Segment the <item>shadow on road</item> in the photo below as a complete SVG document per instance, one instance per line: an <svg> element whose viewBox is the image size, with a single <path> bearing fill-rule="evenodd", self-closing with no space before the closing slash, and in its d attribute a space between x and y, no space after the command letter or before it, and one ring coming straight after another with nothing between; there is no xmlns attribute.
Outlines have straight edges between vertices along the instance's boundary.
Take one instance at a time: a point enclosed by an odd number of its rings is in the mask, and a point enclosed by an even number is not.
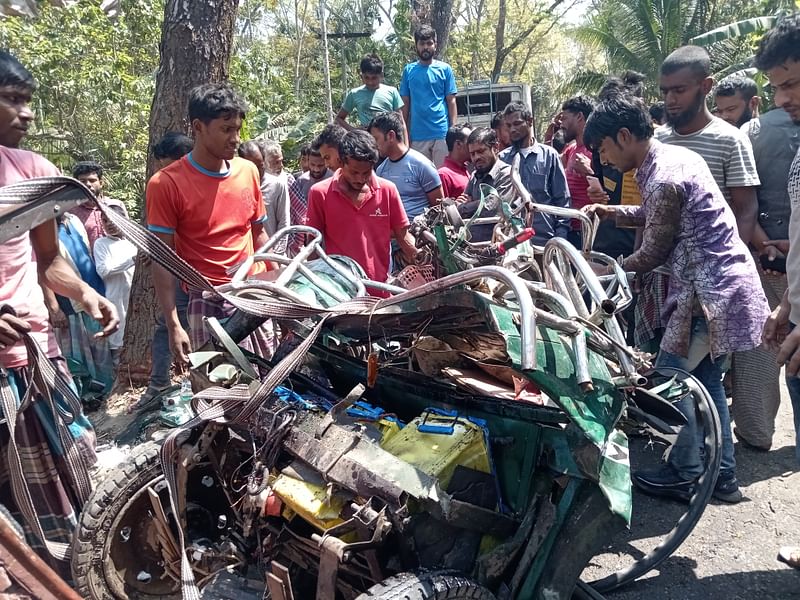
<svg viewBox="0 0 800 600"><path fill-rule="evenodd" d="M767 452L761 452L746 448L741 443L736 443L735 448L737 467L737 477L742 485L747 486L760 481L764 481L788 472L794 472L800 469L795 457L795 448L789 445Z"/></svg>
<svg viewBox="0 0 800 600"><path fill-rule="evenodd" d="M606 593L607 600L623 600L645 598L649 600L719 599L730 600L789 600L800 599L800 571L787 568L773 571L751 571L696 578L694 570L697 563L693 560L681 557L674 557L669 559L660 567L658 575L637 582L618 591Z"/></svg>

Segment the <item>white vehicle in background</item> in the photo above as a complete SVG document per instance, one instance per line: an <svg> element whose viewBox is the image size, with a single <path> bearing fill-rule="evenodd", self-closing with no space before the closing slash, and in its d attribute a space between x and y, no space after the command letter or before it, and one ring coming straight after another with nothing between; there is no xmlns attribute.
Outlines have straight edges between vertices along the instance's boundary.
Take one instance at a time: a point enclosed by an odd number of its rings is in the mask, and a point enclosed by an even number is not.
<svg viewBox="0 0 800 600"><path fill-rule="evenodd" d="M523 103L532 111L531 92L529 84L517 83L493 83L489 80L479 80L468 83L456 93L457 110L459 122L468 122L474 128L481 126L490 127L493 115L497 112L503 110L508 103L518 101Z"/></svg>

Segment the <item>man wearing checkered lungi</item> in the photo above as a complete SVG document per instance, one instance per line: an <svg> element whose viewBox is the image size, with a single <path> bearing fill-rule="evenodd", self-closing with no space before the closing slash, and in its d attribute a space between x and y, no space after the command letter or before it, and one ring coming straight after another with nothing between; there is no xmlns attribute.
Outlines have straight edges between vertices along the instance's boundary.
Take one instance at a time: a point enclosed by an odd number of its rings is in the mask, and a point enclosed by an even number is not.
<svg viewBox="0 0 800 600"><path fill-rule="evenodd" d="M69 564L65 561L79 512L91 488L87 469L95 462L95 435L75 396L71 405L48 382L59 381L64 391L73 390L70 375L57 344L39 281L56 293L80 302L86 312L104 325L100 337L111 333L119 326L114 306L76 276L72 269L60 255L55 221L49 221L0 244L0 404L3 420L0 426L0 500L23 525L29 542L65 577L69 577ZM34 116L28 106L35 84L32 75L8 52L0 51L0 187L38 177L59 176L58 168L36 153L16 149ZM71 422L67 423L59 411L71 413Z"/></svg>
<svg viewBox="0 0 800 600"><path fill-rule="evenodd" d="M189 116L195 141L193 151L156 173L148 183L146 197L148 228L215 286L231 281L228 270L250 256L268 240L264 225L266 218L258 171L254 164L236 155L240 130L247 108L243 99L227 84L206 84L192 90L189 99ZM225 318L231 314L233 308L217 298L204 297L200 290L188 289L189 300L187 312L190 335L181 326L175 306L175 280L165 269L153 262L153 274L157 295L164 314L172 350L177 362L182 365L188 363L188 353L199 349L208 341L209 335L203 320L207 317ZM263 263L258 263L250 274L263 270ZM267 350L259 343L259 353Z"/></svg>

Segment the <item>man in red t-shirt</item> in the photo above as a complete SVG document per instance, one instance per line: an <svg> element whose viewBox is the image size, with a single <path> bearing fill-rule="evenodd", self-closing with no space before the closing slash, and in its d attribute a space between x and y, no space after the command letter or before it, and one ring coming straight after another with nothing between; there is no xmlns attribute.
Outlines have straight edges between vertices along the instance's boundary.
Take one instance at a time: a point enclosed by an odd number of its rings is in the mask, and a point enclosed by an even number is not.
<svg viewBox="0 0 800 600"><path fill-rule="evenodd" d="M591 151L583 144L583 133L586 122L594 107L594 101L587 96L576 96L566 101L562 106L561 126L564 131L567 145L562 154L562 161L564 166L571 199L571 208L579 209L591 203L587 190L588 186L587 175L592 175L591 163L592 157ZM578 220L573 220L568 238L576 247L581 248L580 226Z"/></svg>
<svg viewBox="0 0 800 600"><path fill-rule="evenodd" d="M470 160L470 153L466 142L472 130L462 125L456 125L449 128L445 139L449 154L445 157L443 165L438 170L442 185L443 196L447 198L457 198L463 194L470 177L470 174L466 167Z"/></svg>
<svg viewBox="0 0 800 600"><path fill-rule="evenodd" d="M225 271L243 260L268 241L263 228L265 213L257 168L254 164L236 156L240 130L246 111L245 101L227 84L206 84L192 89L189 100L189 119L194 133L195 145L191 152L154 175L148 183L146 196L148 228L214 285L226 283L232 278ZM191 339L181 325L175 306L175 279L162 267L153 262L153 276L158 299L164 313L171 347L177 361L182 364L188 363L188 353L201 347L209 339L203 323L203 317L227 317L233 308L213 298L204 298L199 290L190 289L187 313Z"/></svg>
<svg viewBox="0 0 800 600"><path fill-rule="evenodd" d="M412 261L416 254L413 237L408 232L409 223L398 192L394 184L374 174L374 167L380 157L374 137L361 129L347 132L338 147L342 166L332 177L313 186L309 191L308 224L322 232L326 253L348 256L357 262L365 271L370 280L385 282L389 273L390 257L390 241L394 237L407 260Z"/></svg>

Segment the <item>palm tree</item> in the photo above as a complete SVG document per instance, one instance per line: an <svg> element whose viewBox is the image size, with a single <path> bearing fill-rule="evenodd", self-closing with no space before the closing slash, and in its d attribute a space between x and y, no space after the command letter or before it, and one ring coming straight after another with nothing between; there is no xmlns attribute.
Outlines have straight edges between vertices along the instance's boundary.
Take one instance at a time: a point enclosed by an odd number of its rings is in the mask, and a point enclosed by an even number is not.
<svg viewBox="0 0 800 600"><path fill-rule="evenodd" d="M713 27L717 0L608 0L600 2L586 24L576 28L576 39L604 53L610 73L619 73L628 69L638 71L646 75L646 94L655 98L658 94L658 77L660 66L667 55L680 46L689 44L691 39ZM599 75L603 74L585 72L578 73L571 83L572 87L596 83ZM731 64L730 53L736 51L735 43L720 48L713 60Z"/></svg>

